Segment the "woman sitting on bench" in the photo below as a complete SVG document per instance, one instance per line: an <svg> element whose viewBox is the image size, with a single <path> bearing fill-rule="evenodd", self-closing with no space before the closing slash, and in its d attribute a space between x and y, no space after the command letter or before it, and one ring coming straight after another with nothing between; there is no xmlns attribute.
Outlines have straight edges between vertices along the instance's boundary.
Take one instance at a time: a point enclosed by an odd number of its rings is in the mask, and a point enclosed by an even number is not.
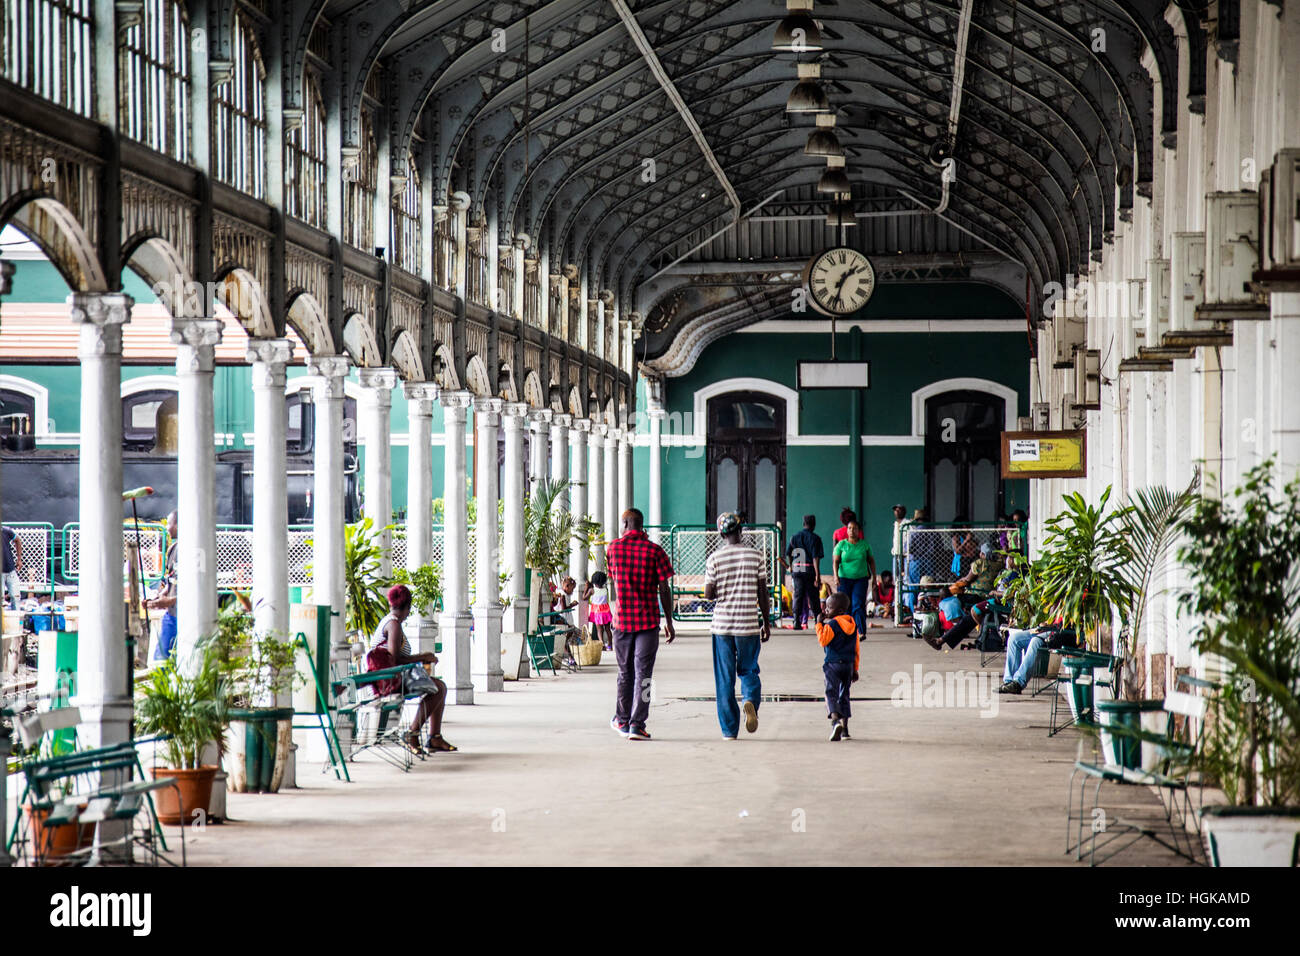
<svg viewBox="0 0 1300 956"><path fill-rule="evenodd" d="M415 754L457 751L440 733L447 689L443 681L428 674L423 667L411 667L399 677L379 682L375 688L376 695L383 696L399 692L408 697L419 696L420 700L411 731L405 736L404 742ZM367 670L377 670L409 664L437 664L437 658L431 651L412 655L410 644L403 631L402 624L410 614L412 599L410 589L398 583L388 591L387 597L391 610L382 620L373 637L371 648L367 656ZM429 731L427 751L420 745L420 729L427 720Z"/></svg>

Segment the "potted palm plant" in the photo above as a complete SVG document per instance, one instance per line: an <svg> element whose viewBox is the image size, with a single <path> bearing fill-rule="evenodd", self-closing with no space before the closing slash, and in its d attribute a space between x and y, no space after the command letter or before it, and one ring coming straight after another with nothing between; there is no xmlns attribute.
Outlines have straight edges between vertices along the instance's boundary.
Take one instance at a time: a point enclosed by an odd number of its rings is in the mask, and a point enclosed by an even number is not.
<svg viewBox="0 0 1300 956"><path fill-rule="evenodd" d="M201 764L204 750L221 739L227 722L227 697L218 655L219 647L215 640L201 642L188 667L179 667L175 658L170 658L137 683L136 717L139 729L146 734L164 736L162 744L166 765L151 768L155 779L172 778L178 783L179 791L169 788L159 791L156 803L157 816L162 823L187 825L196 821L195 811L205 812L210 804L213 781L219 766Z"/></svg>
<svg viewBox="0 0 1300 956"><path fill-rule="evenodd" d="M549 594L548 583L557 579L567 569L571 547L576 542L590 553L600 526L587 516L576 516L557 504L568 496L570 483L567 479L556 480L542 479L524 505L525 565L530 569L529 592L533 611L544 612Z"/></svg>
<svg viewBox="0 0 1300 956"><path fill-rule="evenodd" d="M1194 646L1220 667L1222 683L1213 699L1199 755L1200 768L1221 787L1228 805L1205 808L1202 816L1214 864L1294 866L1300 851L1300 477L1278 491L1270 461L1249 471L1230 499L1202 498L1184 524L1188 539L1178 553L1191 578L1189 591L1179 596L1181 605L1197 619Z"/></svg>

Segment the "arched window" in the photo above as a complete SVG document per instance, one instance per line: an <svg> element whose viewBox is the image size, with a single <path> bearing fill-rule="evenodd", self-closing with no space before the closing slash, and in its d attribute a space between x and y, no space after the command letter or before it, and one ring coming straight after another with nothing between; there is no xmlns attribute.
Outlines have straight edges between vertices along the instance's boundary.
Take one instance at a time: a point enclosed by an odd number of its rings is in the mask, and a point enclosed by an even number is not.
<svg viewBox="0 0 1300 956"><path fill-rule="evenodd" d="M345 202L343 224L344 242L368 252L372 251L378 156L374 132L374 123L371 109L364 107L361 112L360 135L360 148L356 163L344 168L345 192Z"/></svg>
<svg viewBox="0 0 1300 956"><path fill-rule="evenodd" d="M286 185L286 204L288 213L318 228L324 228L326 224L327 201L325 152L326 114L318 83L313 73L308 71L305 78L304 113L301 125L291 131L287 138Z"/></svg>
<svg viewBox="0 0 1300 956"><path fill-rule="evenodd" d="M400 195L395 195L391 219L391 249L394 263L408 272L419 274L421 254L420 218L420 179L414 159L408 152L405 185Z"/></svg>
<svg viewBox="0 0 1300 956"><path fill-rule="evenodd" d="M190 161L190 71L187 15L183 5L175 0L143 0L142 21L119 35L119 70L123 93L119 102L119 122L125 135L182 162Z"/></svg>
<svg viewBox="0 0 1300 956"><path fill-rule="evenodd" d="M92 112L93 51L92 32L93 0L6 0L0 11L3 27L3 42L0 46L0 75L15 84L82 116L90 116Z"/></svg>
<svg viewBox="0 0 1300 956"><path fill-rule="evenodd" d="M128 450L149 451L154 448L157 438L157 417L159 409L166 400L177 398L176 387L160 387L138 390L122 396L123 447Z"/></svg>
<svg viewBox="0 0 1300 956"><path fill-rule="evenodd" d="M265 106L265 70L251 30L236 11L233 22L233 56L231 78L215 90L212 117L212 156L214 175L218 180L258 198L265 198L266 140L267 130Z"/></svg>

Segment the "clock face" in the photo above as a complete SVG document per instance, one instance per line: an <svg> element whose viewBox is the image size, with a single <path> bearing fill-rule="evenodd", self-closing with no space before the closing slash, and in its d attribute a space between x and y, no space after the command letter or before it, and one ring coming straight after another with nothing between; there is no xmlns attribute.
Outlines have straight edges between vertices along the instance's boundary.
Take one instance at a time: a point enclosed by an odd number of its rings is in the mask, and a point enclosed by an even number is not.
<svg viewBox="0 0 1300 956"><path fill-rule="evenodd" d="M814 308L825 314L838 316L850 314L864 307L874 291L875 281L874 271L868 259L859 251L844 247L834 247L813 258L804 270L804 283Z"/></svg>

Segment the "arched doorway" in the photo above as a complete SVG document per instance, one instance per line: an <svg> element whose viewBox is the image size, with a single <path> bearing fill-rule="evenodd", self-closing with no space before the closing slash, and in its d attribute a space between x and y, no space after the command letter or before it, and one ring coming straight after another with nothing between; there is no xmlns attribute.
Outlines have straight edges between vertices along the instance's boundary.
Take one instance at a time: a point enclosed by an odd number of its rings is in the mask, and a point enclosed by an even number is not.
<svg viewBox="0 0 1300 956"><path fill-rule="evenodd" d="M711 524L722 511L740 512L748 522L760 524L773 524L783 520L785 511L786 461L786 404L782 398L759 391L734 391L710 398L707 407L707 519Z"/></svg>
<svg viewBox="0 0 1300 956"><path fill-rule="evenodd" d="M925 468L929 509L932 519L939 522L950 522L960 517L973 522L991 522L1003 511L1004 487L1000 470L1000 436L1005 426L1006 405L1003 398L986 392L971 390L953 390L927 398L925 408Z"/></svg>

